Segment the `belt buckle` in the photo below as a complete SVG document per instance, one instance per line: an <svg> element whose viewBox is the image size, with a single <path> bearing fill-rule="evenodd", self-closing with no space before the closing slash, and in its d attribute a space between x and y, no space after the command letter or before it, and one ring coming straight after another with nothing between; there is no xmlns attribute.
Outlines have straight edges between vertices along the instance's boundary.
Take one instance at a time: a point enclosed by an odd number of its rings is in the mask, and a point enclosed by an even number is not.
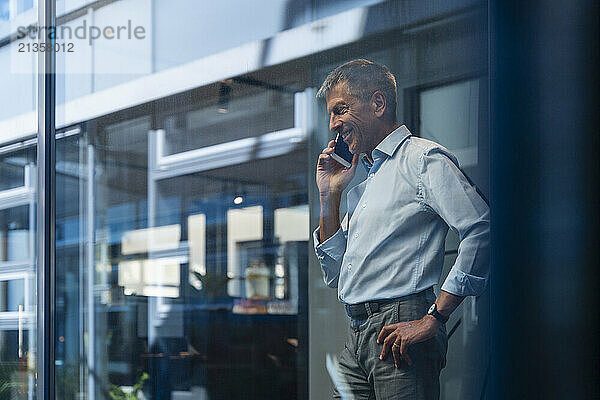
<svg viewBox="0 0 600 400"><path fill-rule="evenodd" d="M361 316L368 316L365 309L365 304L363 303L359 303L361 304L347 305L346 306L346 311L349 317L352 318L357 318Z"/></svg>

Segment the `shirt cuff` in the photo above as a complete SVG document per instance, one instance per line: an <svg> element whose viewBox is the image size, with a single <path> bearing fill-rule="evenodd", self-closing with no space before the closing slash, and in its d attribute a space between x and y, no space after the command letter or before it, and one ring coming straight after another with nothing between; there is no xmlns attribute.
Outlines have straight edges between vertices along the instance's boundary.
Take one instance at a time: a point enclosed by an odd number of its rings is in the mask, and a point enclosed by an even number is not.
<svg viewBox="0 0 600 400"><path fill-rule="evenodd" d="M332 236L323 242L319 243L320 234L319 233L319 228L316 228L313 233L313 237L314 245L318 260L323 260L325 254L330 257L337 262L340 262L342 259L346 249L346 238L341 227L340 227L336 233Z"/></svg>
<svg viewBox="0 0 600 400"><path fill-rule="evenodd" d="M487 279L473 275L467 274L457 269L453 268L449 273L440 290L442 290L457 296L478 296L482 294L485 289L487 283Z"/></svg>

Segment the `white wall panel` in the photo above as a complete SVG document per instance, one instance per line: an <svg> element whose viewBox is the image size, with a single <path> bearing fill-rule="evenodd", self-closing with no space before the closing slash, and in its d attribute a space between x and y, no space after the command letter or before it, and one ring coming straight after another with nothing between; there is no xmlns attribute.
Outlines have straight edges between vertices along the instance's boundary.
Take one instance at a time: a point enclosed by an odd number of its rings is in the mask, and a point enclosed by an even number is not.
<svg viewBox="0 0 600 400"><path fill-rule="evenodd" d="M35 83L37 67L36 62L37 58L36 53L30 52L19 53L18 42L14 42L9 45L0 48L0 84L0 90L2 94L0 98L0 120L35 110ZM0 129L0 139L4 132Z"/></svg>
<svg viewBox="0 0 600 400"><path fill-rule="evenodd" d="M242 0L205 1L189 0L170 1L166 0L156 0L155 25L155 46L156 52L155 56L156 70L160 71L178 65L253 41L267 38L272 36L281 30L284 24L286 5L286 1L276 0L248 1Z"/></svg>
<svg viewBox="0 0 600 400"><path fill-rule="evenodd" d="M100 8L93 13L93 25L99 28L112 27L116 30L121 26L128 27L127 31L122 29L120 38L116 37L116 31L113 39L102 38L94 41L93 52L93 91L100 91L151 73L152 69L152 2L148 0L123 0L114 3L109 7ZM144 30L143 39L136 38L133 31L136 27L140 27Z"/></svg>
<svg viewBox="0 0 600 400"><path fill-rule="evenodd" d="M76 28L82 26L85 20L88 27L91 22L90 14L87 14L81 17L65 23L64 26L71 30L72 35L69 35L68 30L61 31L63 26L59 27L57 38L57 42L66 46L71 43L73 44L72 52L58 51L56 59L56 66L57 76L56 87L57 104L62 104L91 93L92 91L92 48L86 39L80 39L75 36L74 31Z"/></svg>

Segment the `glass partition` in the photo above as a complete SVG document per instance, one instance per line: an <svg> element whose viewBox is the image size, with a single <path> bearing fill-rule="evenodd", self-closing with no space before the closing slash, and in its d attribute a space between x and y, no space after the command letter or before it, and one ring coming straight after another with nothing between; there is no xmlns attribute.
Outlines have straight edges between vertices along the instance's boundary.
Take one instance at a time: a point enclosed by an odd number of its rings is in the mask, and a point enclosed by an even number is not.
<svg viewBox="0 0 600 400"><path fill-rule="evenodd" d="M87 168L88 147L81 127L76 126L68 129L58 131L56 145L56 185L57 189L56 228L56 311L55 334L55 393L57 399L86 398L88 383L88 369L86 345L89 335L89 323L92 317L85 306L90 298L86 281L90 263L89 250L92 246L88 239L89 234L88 202L92 199L88 192L88 178L90 174Z"/></svg>
<svg viewBox="0 0 600 400"><path fill-rule="evenodd" d="M36 156L35 147L30 143L0 147L0 338L0 396L8 398L35 399L36 343L36 290L35 233L36 229L35 220L36 194L35 165Z"/></svg>
<svg viewBox="0 0 600 400"><path fill-rule="evenodd" d="M331 136L324 107L313 96L329 71L352 58L368 58L388 65L398 81L398 117L417 135L438 139L454 150L465 151L466 169L484 186L487 135L482 88L486 72L486 8L484 3L447 2L431 8L410 1L410 13L393 1L265 2L254 8L243 2L209 3L153 1L150 7L138 0L82 3L78 12L65 2L60 23L74 29L84 23L102 28L128 20L144 28L144 39L75 40L76 54L58 53L57 100L56 321L55 334L56 398L61 399L104 399L132 397L151 399L328 399L333 385L326 361L342 349L348 320L334 290L324 285L309 235L318 223L319 208L314 179L316 158ZM486 327L478 316L485 303L463 305L450 323L456 327L449 364L442 379L444 399L460 398L464 393L454 389L465 382L480 381L480 375L460 369L461 362L476 365ZM2 189L13 190L25 173L8 163L0 165ZM9 286L0 282L7 294L4 308L10 309L27 289L17 280ZM457 237L449 236L445 257L447 269L456 255ZM360 168L354 184L366 176Z"/></svg>
<svg viewBox="0 0 600 400"><path fill-rule="evenodd" d="M1 0L0 5L0 89L2 95L0 110L0 399L36 399L37 337L37 290L38 252L36 216L37 200L37 166L36 145L37 121L36 110L37 106L38 62L38 53L31 50L33 41L27 38L20 38L17 34L18 29L37 22L37 0Z"/></svg>
<svg viewBox="0 0 600 400"><path fill-rule="evenodd" d="M307 284L309 224L306 112L310 91L294 92L293 87L263 88L236 82L227 105L218 97L190 104L183 102L175 108L147 114L141 110L136 117L105 118L60 130L57 145L57 316L56 373L57 397L111 398L139 389L147 398L192 398L223 399L304 398L306 392L307 334ZM283 116L267 121L266 116L277 111Z"/></svg>

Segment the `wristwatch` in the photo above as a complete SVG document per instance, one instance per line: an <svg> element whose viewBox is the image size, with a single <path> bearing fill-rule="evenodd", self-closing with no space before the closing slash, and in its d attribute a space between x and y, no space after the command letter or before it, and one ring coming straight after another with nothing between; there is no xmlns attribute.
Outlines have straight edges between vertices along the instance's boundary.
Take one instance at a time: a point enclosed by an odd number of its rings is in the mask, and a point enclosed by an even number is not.
<svg viewBox="0 0 600 400"><path fill-rule="evenodd" d="M437 311L437 304L434 302L429 309L427 313L427 314L432 316L442 323L446 323L448 321L449 317L443 315Z"/></svg>

